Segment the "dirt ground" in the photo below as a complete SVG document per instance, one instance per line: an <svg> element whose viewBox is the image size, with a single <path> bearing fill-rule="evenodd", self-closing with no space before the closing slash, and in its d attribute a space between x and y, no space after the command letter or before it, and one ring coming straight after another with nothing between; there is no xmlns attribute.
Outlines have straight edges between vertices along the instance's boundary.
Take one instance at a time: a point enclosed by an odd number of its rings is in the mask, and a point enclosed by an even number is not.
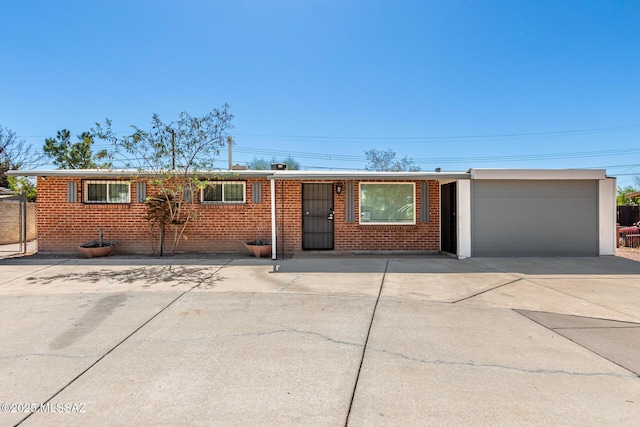
<svg viewBox="0 0 640 427"><path fill-rule="evenodd" d="M618 247L615 255L621 257L640 262L640 248L636 248Z"/></svg>

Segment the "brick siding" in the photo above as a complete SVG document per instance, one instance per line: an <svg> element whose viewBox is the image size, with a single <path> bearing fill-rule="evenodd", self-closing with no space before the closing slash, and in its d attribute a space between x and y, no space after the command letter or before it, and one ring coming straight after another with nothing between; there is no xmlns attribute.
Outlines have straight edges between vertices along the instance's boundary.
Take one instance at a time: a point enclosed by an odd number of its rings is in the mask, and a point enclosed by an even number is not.
<svg viewBox="0 0 640 427"><path fill-rule="evenodd" d="M151 240L144 203L136 203L136 184L131 180L131 204L83 204L83 180L76 177L39 177L37 207L38 249L44 253L76 253L78 245L98 238L100 228L104 229L104 239L117 241L116 251L126 253L151 253ZM258 238L271 239L271 205L270 180L263 178L250 178L246 180L246 204L199 204L199 194L194 195L197 218L187 226L182 240L177 247L177 252L244 252L243 243ZM415 225L363 225L345 222L345 192L339 195L334 192L335 219L334 224L334 250L339 251L417 251L438 251L440 243L439 184L435 181L429 181L430 222L420 223L420 185L416 180L415 214L417 221ZM276 216L278 244L278 254L282 253L282 243L286 255L302 251L302 182L293 180L276 181ZM77 202L67 202L67 184L70 180L77 183ZM255 181L262 184L262 203L252 203L252 185ZM168 228L164 247L169 251L172 237ZM356 181L356 218L358 218L358 186ZM155 190L149 183L146 195L153 195Z"/></svg>

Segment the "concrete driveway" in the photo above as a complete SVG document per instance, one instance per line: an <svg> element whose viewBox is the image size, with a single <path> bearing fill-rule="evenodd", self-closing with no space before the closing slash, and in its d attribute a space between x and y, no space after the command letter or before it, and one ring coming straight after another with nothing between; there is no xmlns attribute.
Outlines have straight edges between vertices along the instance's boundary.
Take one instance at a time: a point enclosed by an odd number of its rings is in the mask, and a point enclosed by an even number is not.
<svg viewBox="0 0 640 427"><path fill-rule="evenodd" d="M21 259L0 261L0 425L354 425L634 425L640 418L640 263L614 257L588 258L455 259L436 257L304 258L273 262L253 259Z"/></svg>

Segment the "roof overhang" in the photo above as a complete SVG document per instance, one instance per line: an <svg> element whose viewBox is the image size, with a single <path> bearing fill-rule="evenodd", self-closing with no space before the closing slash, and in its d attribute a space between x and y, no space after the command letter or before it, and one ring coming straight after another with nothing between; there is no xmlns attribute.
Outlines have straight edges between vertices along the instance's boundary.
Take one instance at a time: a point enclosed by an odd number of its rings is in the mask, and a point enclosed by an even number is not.
<svg viewBox="0 0 640 427"><path fill-rule="evenodd" d="M607 179L605 169L470 169L471 179L498 180L602 180Z"/></svg>
<svg viewBox="0 0 640 427"><path fill-rule="evenodd" d="M463 172L386 172L364 171L331 171L285 170L283 171L275 171L270 178L278 180L356 180L429 180L452 179L470 179L469 173Z"/></svg>
<svg viewBox="0 0 640 427"><path fill-rule="evenodd" d="M469 179L469 172L384 172L362 171L327 171L273 170L215 170L198 172L196 175L204 178L211 177L265 178L279 180L361 180L365 179L388 180L427 180L450 179ZM111 179L116 178L148 177L157 176L155 172L126 169L70 169L68 170L32 170L24 171L20 170L8 171L6 175L17 176L63 177L73 177L94 179L99 178Z"/></svg>
<svg viewBox="0 0 640 427"><path fill-rule="evenodd" d="M632 198L640 197L640 191L636 191L638 192L633 192L625 194L625 198L629 199Z"/></svg>
<svg viewBox="0 0 640 427"><path fill-rule="evenodd" d="M144 171L129 169L57 169L55 170L17 170L7 171L6 174L10 176L26 176L49 177L63 177L94 178L126 178L139 177L143 178L157 176L159 172L151 171ZM213 171L201 171L195 175L204 177L225 176L270 177L273 173L271 170L217 170ZM175 175L181 175L177 171ZM165 172L170 173L170 171Z"/></svg>
<svg viewBox="0 0 640 427"><path fill-rule="evenodd" d="M606 179L606 171L602 169L470 169L464 172L396 172L356 171L335 171L291 170L231 170L200 171L196 175L203 178L211 177L224 178L264 178L278 180L461 180L472 179L495 180L599 180ZM73 177L92 179L137 178L141 178L157 176L157 172L126 169L70 169L68 170L14 170L5 172L10 176Z"/></svg>

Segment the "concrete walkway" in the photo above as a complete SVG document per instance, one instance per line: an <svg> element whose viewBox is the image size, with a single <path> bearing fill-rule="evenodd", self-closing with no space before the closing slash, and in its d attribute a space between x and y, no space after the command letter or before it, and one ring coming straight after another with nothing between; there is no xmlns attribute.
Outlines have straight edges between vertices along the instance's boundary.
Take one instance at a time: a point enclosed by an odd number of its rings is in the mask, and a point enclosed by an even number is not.
<svg viewBox="0 0 640 427"><path fill-rule="evenodd" d="M304 258L281 261L247 259L20 259L0 261L0 425L328 425L635 425L640 417L640 263L614 257L588 258L453 259L436 256L418 257L352 257Z"/></svg>

